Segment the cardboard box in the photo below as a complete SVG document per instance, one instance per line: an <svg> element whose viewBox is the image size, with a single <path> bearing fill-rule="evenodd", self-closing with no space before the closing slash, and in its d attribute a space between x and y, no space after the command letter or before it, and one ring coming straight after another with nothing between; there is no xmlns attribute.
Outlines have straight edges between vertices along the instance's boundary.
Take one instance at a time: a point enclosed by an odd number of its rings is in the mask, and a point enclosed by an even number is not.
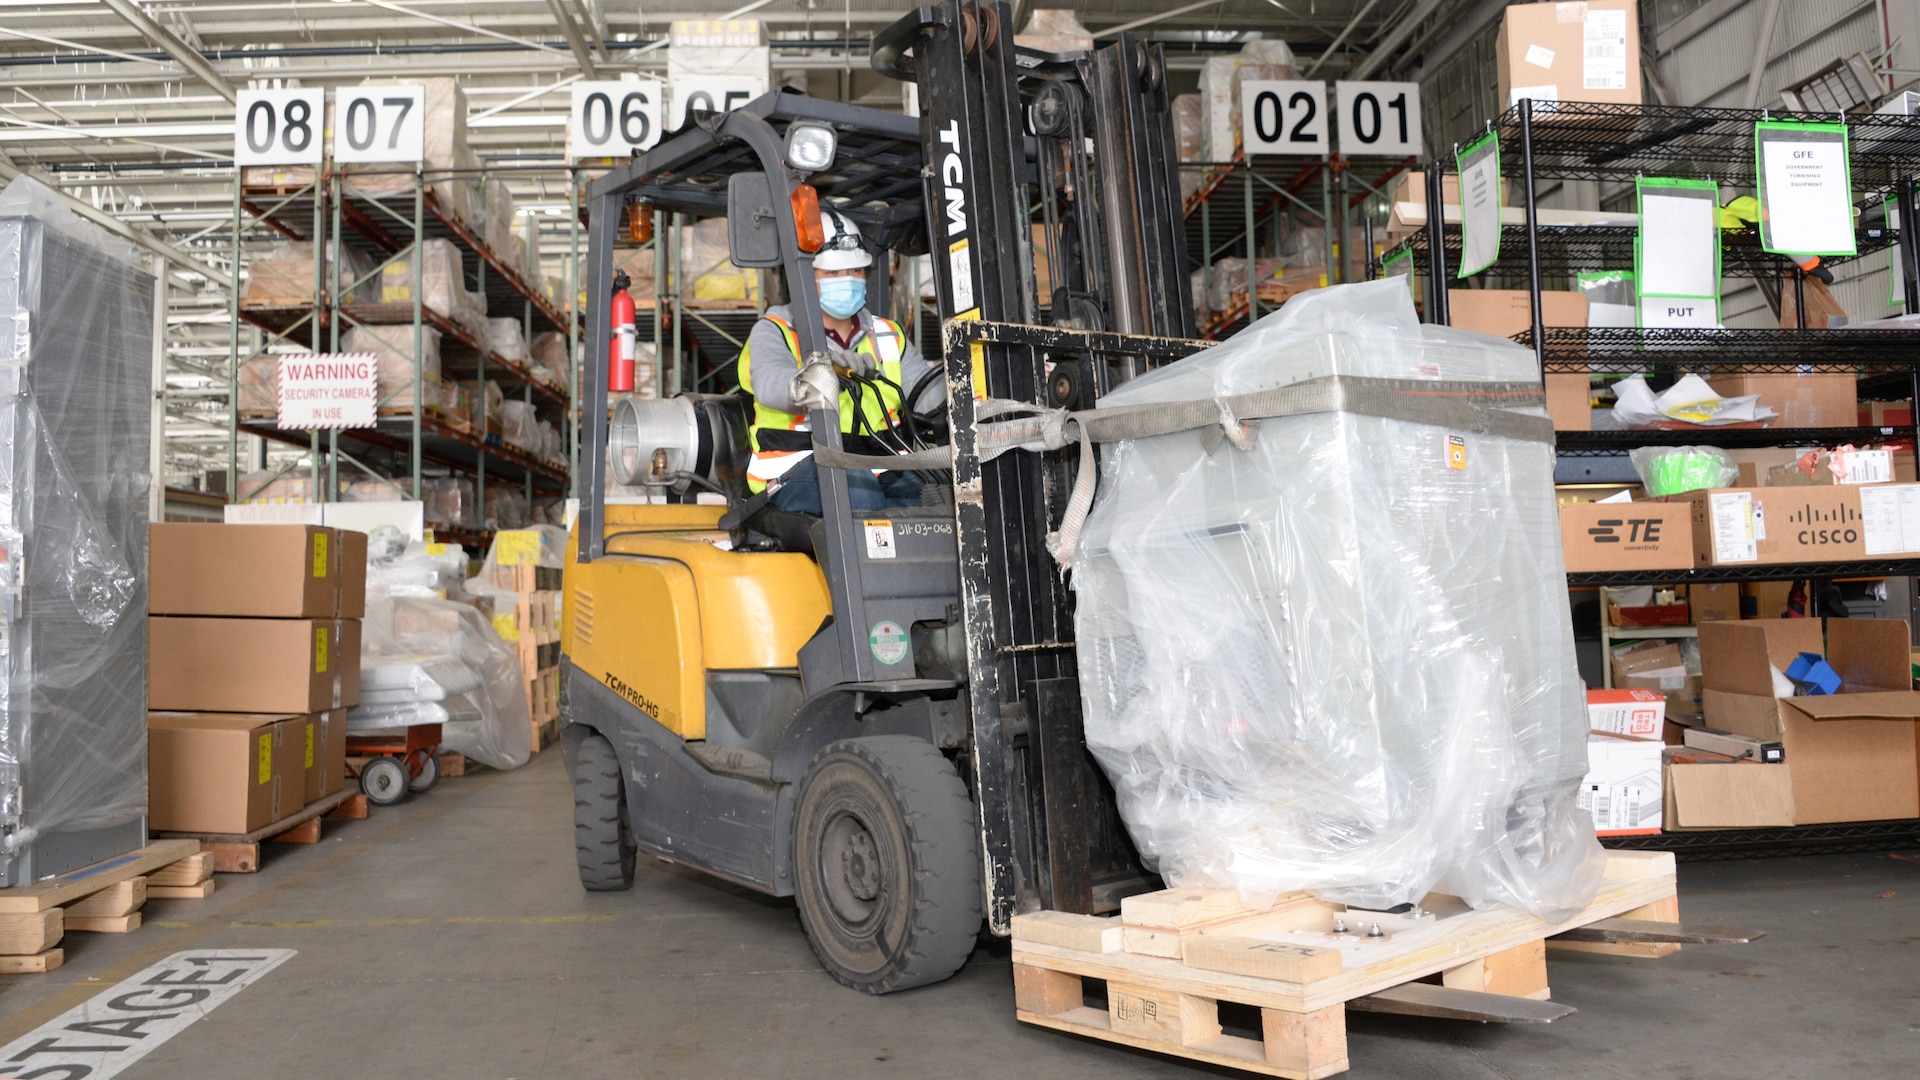
<svg viewBox="0 0 1920 1080"><path fill-rule="evenodd" d="M1660 694L1666 700L1666 718L1682 724L1698 723L1703 715L1703 681L1701 677L1682 673L1646 676L1629 676L1615 679L1616 688L1645 690Z"/></svg>
<svg viewBox="0 0 1920 1080"><path fill-rule="evenodd" d="M1770 666L1784 669L1800 652L1823 652L1820 620L1788 619L1710 623L1700 628L1706 726L1783 746L1787 767L1793 768L1794 824L1810 824L1920 817L1920 759L1916 752L1916 728L1920 726L1920 694L1911 689L1908 624L1902 620L1835 619L1827 623L1824 655L1844 681L1838 694L1813 697L1774 698Z"/></svg>
<svg viewBox="0 0 1920 1080"><path fill-rule="evenodd" d="M1656 739L1662 734L1665 712L1665 698L1657 692L1628 689L1600 689L1586 692L1590 731L1604 734L1623 735L1641 739Z"/></svg>
<svg viewBox="0 0 1920 1080"><path fill-rule="evenodd" d="M1682 738L1683 744L1694 749L1720 754L1737 759L1751 760L1763 764L1784 764L1784 746L1777 742L1768 742L1747 736L1700 727L1685 728Z"/></svg>
<svg viewBox="0 0 1920 1080"><path fill-rule="evenodd" d="M291 815L305 805L301 745L293 736L304 728L305 718L275 715L180 712L156 712L149 715L149 821L152 830L245 835Z"/></svg>
<svg viewBox="0 0 1920 1080"><path fill-rule="evenodd" d="M1545 377L1546 406L1556 430L1581 431L1591 430L1592 414L1591 377L1583 374L1547 373Z"/></svg>
<svg viewBox="0 0 1920 1080"><path fill-rule="evenodd" d="M1532 325L1530 293L1526 290L1448 289L1449 325L1506 339L1530 330ZM1541 295L1543 325L1550 327L1584 327L1587 323L1587 298L1585 292L1543 291Z"/></svg>
<svg viewBox="0 0 1920 1080"><path fill-rule="evenodd" d="M1858 426L1890 426L1911 427L1914 423L1912 402L1903 400L1901 401L1868 401L1859 403Z"/></svg>
<svg viewBox="0 0 1920 1080"><path fill-rule="evenodd" d="M1589 770L1580 787L1577 805L1591 814L1598 835L1632 835L1660 832L1663 807L1662 782L1664 744L1659 741L1595 734L1588 737Z"/></svg>
<svg viewBox="0 0 1920 1080"><path fill-rule="evenodd" d="M1668 749L1663 778L1663 829L1669 832L1790 826L1795 823L1793 775L1788 765L1765 765L1701 751Z"/></svg>
<svg viewBox="0 0 1920 1080"><path fill-rule="evenodd" d="M1788 581L1769 581L1765 582L1744 582L1740 584L1742 618L1748 619L1761 618L1775 619L1784 617L1794 582Z"/></svg>
<svg viewBox="0 0 1920 1080"><path fill-rule="evenodd" d="M257 619L156 616L149 618L149 707L181 711L310 713L357 703L359 672L359 622L328 619Z"/></svg>
<svg viewBox="0 0 1920 1080"><path fill-rule="evenodd" d="M1760 488L1732 488L1690 492L1677 498L1691 505L1696 557L1702 567L1882 560L1920 553L1920 484L1886 484Z"/></svg>
<svg viewBox="0 0 1920 1080"><path fill-rule="evenodd" d="M364 617L366 597L367 548L368 540L367 534L348 529L340 529L337 533L339 599L336 612L340 618L359 619Z"/></svg>
<svg viewBox="0 0 1920 1080"><path fill-rule="evenodd" d="M1799 374L1731 375L1710 379L1710 387L1723 396L1760 395L1760 404L1772 407L1777 415L1770 425L1777 428L1854 426L1858 422L1857 381L1851 372L1820 372Z"/></svg>
<svg viewBox="0 0 1920 1080"><path fill-rule="evenodd" d="M1631 677L1661 674L1685 674L1684 661L1678 645L1668 641L1645 640L1612 648L1609 659L1615 681Z"/></svg>
<svg viewBox="0 0 1920 1080"><path fill-rule="evenodd" d="M1539 101L1575 101L1629 104L1642 103L1642 80L1637 13L1635 0L1587 0L1573 3L1514 4L1506 8L1496 43L1498 109L1504 110L1523 96Z"/></svg>
<svg viewBox="0 0 1920 1080"><path fill-rule="evenodd" d="M335 616L340 603L339 546L337 532L327 527L294 525L234 525L211 523L154 523L149 532L149 612L158 615L203 615L294 618ZM364 596L365 536L360 537L361 591Z"/></svg>
<svg viewBox="0 0 1920 1080"><path fill-rule="evenodd" d="M301 719L304 723L301 745L305 800L309 804L340 790L344 782L346 739L346 708L313 713Z"/></svg>
<svg viewBox="0 0 1920 1080"><path fill-rule="evenodd" d="M1678 570L1691 568L1698 561L1691 508L1687 503L1636 502L1563 504L1559 508L1565 565L1568 573L1621 570Z"/></svg>
<svg viewBox="0 0 1920 1080"><path fill-rule="evenodd" d="M1688 587L1688 600L1691 621L1697 625L1706 622L1736 620L1741 619L1740 589L1738 583L1718 583L1714 584L1693 584Z"/></svg>

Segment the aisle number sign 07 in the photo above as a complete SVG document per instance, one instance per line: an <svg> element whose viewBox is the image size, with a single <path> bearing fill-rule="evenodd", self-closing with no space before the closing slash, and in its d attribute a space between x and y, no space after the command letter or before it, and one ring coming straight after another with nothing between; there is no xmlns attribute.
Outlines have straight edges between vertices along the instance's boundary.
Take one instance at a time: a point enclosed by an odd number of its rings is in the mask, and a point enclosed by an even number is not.
<svg viewBox="0 0 1920 1080"><path fill-rule="evenodd" d="M569 117L568 138L569 161L598 157L628 157L632 152L648 150L660 140L662 84L655 80L577 82L571 86L572 103Z"/></svg>
<svg viewBox="0 0 1920 1080"><path fill-rule="evenodd" d="M234 157L238 166L273 165L317 165L322 161L324 152L324 89L239 90L235 114Z"/></svg>
<svg viewBox="0 0 1920 1080"><path fill-rule="evenodd" d="M1340 81L1335 84L1341 152L1348 155L1406 156L1422 154L1421 108L1418 82L1358 82Z"/></svg>
<svg viewBox="0 0 1920 1080"><path fill-rule="evenodd" d="M344 88L337 90L333 137L333 160L338 163L414 163L422 160L424 149L424 88L417 84Z"/></svg>
<svg viewBox="0 0 1920 1080"><path fill-rule="evenodd" d="M1246 155L1322 155L1329 149L1325 83L1311 81L1247 80L1241 84L1241 112L1242 142Z"/></svg>

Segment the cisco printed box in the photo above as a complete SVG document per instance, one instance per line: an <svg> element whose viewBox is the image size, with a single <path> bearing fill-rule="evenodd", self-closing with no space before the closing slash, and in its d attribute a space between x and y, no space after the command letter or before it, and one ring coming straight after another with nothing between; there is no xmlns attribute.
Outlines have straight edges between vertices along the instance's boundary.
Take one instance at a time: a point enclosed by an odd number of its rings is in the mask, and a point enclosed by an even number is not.
<svg viewBox="0 0 1920 1080"><path fill-rule="evenodd" d="M1920 484L1860 485L1715 489L1688 493L1698 565L1715 566L1822 563L1894 559L1920 555Z"/></svg>

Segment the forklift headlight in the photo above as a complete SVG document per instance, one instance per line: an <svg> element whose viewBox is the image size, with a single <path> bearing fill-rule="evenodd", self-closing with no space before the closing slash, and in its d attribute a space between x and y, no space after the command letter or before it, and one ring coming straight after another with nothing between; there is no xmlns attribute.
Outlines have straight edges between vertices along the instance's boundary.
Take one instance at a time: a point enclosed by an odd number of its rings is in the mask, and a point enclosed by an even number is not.
<svg viewBox="0 0 1920 1080"><path fill-rule="evenodd" d="M786 160L791 167L802 172L819 172L831 166L836 152L837 140L834 130L830 127L820 125L796 124L789 128L786 146Z"/></svg>

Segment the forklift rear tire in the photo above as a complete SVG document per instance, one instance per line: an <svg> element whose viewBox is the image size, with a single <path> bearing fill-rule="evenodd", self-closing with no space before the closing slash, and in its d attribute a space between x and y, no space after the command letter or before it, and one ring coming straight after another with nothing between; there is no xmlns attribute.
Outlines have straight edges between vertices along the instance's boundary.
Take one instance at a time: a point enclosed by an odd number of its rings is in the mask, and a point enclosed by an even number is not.
<svg viewBox="0 0 1920 1080"><path fill-rule="evenodd" d="M956 973L972 953L983 916L978 827L972 801L952 764L929 742L910 736L875 736L830 743L813 761L802 783L795 812L794 856L797 904L805 931L823 967L839 982L872 995L941 982Z"/></svg>
<svg viewBox="0 0 1920 1080"><path fill-rule="evenodd" d="M618 891L630 888L635 874L636 848L627 825L625 792L619 763L610 742L597 732L582 737L572 761L575 810L576 859L581 882L588 891Z"/></svg>

